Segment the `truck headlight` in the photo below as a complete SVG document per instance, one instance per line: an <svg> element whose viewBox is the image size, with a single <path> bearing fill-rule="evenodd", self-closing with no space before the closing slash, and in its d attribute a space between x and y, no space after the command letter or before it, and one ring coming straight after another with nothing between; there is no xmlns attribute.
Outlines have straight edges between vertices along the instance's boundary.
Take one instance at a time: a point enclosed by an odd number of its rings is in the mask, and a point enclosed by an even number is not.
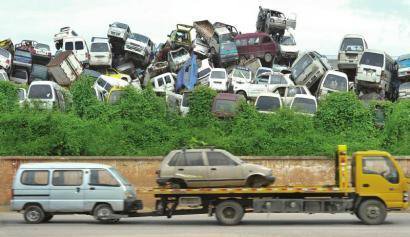
<svg viewBox="0 0 410 237"><path fill-rule="evenodd" d="M409 194L407 192L403 192L403 200L404 202L408 202L409 200Z"/></svg>

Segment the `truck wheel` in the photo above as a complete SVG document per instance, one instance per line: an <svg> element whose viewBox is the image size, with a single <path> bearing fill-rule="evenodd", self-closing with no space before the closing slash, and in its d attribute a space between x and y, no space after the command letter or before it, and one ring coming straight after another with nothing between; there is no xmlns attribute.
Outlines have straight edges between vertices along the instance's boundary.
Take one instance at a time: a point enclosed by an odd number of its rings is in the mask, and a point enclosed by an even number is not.
<svg viewBox="0 0 410 237"><path fill-rule="evenodd" d="M368 225L377 225L382 224L385 220L387 216L387 212L385 206L381 201L372 199L373 200L367 200L362 202L359 207L358 210L358 215L362 222Z"/></svg>
<svg viewBox="0 0 410 237"><path fill-rule="evenodd" d="M100 204L96 206L93 212L93 215L95 219L103 223L112 223L115 219L112 218L112 217L114 213L110 205L106 204Z"/></svg>
<svg viewBox="0 0 410 237"><path fill-rule="evenodd" d="M236 201L228 200L220 203L216 206L215 214L217 219L218 223L222 225L236 225L240 223L244 215L244 208Z"/></svg>
<svg viewBox="0 0 410 237"><path fill-rule="evenodd" d="M24 218L27 223L32 224L37 224L43 222L43 221L45 218L45 214L41 207L40 207L36 205L31 205L33 206L27 206L24 210Z"/></svg>
<svg viewBox="0 0 410 237"><path fill-rule="evenodd" d="M50 214L45 214L45 217L42 222L45 223L49 221L53 218L54 215Z"/></svg>
<svg viewBox="0 0 410 237"><path fill-rule="evenodd" d="M264 59L266 63L270 63L272 61L273 57L270 53L266 53L264 57Z"/></svg>

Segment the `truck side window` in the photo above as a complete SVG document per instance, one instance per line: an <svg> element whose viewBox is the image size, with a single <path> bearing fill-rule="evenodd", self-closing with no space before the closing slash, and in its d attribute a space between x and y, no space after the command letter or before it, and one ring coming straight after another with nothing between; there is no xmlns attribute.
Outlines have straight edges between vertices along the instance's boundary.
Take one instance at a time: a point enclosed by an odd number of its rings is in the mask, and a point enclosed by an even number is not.
<svg viewBox="0 0 410 237"><path fill-rule="evenodd" d="M40 185L48 185L49 181L49 171L43 170L33 170L31 171L23 171L22 175L21 176L21 183L24 185L31 185L35 186Z"/></svg>
<svg viewBox="0 0 410 237"><path fill-rule="evenodd" d="M224 154L220 152L214 152L210 151L212 152L207 152L207 155L209 166L233 166L238 165L233 160Z"/></svg>
<svg viewBox="0 0 410 237"><path fill-rule="evenodd" d="M78 186L82 185L83 179L83 172L79 170L58 170L53 172L52 183L55 186Z"/></svg>
<svg viewBox="0 0 410 237"><path fill-rule="evenodd" d="M111 173L110 173L106 170L91 170L90 174L90 178L89 185L98 186L119 186L119 184L117 180L113 177Z"/></svg>
<svg viewBox="0 0 410 237"><path fill-rule="evenodd" d="M388 181L391 183L395 183L396 185L399 181L399 178L397 170L391 160L385 157L364 157L362 163L363 161L363 167L362 165L363 173L366 174L370 174L379 175L383 177Z"/></svg>

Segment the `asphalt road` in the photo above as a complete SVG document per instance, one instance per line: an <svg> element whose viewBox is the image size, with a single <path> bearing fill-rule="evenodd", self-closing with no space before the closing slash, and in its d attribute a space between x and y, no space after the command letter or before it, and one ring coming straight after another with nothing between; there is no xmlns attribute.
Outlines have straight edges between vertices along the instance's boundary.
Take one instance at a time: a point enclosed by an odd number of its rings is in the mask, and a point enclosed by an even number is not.
<svg viewBox="0 0 410 237"><path fill-rule="evenodd" d="M21 214L11 213L0 213L0 237L13 237L17 236L32 237L79 236L84 237L88 236L109 237L127 236L170 237L175 236L182 237L186 236L193 237L219 237L232 236L245 237L249 236L280 237L290 236L295 237L301 236L306 237L358 236L362 237L367 236L375 237L382 236L406 237L410 236L410 213L394 213L390 214L385 224L378 226L367 226L362 224L353 216L349 214L317 214L313 215L301 214L247 214L242 224L238 226L218 226L214 218L205 215L187 216L180 216L169 219L162 217L122 219L120 223L106 225L95 222L92 217L76 215L58 216L49 223L36 225L24 224Z"/></svg>

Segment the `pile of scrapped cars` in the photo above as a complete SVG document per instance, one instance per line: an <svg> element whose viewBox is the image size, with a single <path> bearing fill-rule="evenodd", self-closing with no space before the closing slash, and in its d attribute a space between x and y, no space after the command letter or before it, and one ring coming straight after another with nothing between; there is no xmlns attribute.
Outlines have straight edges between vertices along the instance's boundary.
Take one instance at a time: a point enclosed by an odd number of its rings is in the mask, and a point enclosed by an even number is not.
<svg viewBox="0 0 410 237"><path fill-rule="evenodd" d="M83 75L95 78L94 88L96 98L102 102L116 103L128 86L140 91L151 86L156 94L164 97L169 108L185 116L189 110L189 97L196 86L205 85L219 93L213 104L212 109L215 115L222 118L235 116L237 104L244 100L255 104L256 109L262 113L272 113L283 107L288 107L300 113L311 116L315 114L319 100L323 99L327 94L339 92L355 91L361 99L393 100L410 98L410 58L409 54L400 56L396 61L383 51L370 50L364 37L360 35L349 34L344 37L340 46L337 62L337 68L332 68L326 57L315 51L299 52L294 35L296 27L296 15L260 7L256 24L256 32L242 33L235 26L220 22L212 23L208 20L195 21L191 24L177 24L164 42L157 45L148 36L132 31L128 24L116 22L109 25L106 36L93 36L89 43L70 27L63 27L53 36L56 52L53 56L49 45L32 40L25 40L15 45L9 38L0 42L0 80L6 80L19 84L29 84L27 92L21 88L21 101L37 101L44 102L44 107L49 109L51 103L63 109L69 86ZM50 88L56 90L49 94Z"/></svg>

